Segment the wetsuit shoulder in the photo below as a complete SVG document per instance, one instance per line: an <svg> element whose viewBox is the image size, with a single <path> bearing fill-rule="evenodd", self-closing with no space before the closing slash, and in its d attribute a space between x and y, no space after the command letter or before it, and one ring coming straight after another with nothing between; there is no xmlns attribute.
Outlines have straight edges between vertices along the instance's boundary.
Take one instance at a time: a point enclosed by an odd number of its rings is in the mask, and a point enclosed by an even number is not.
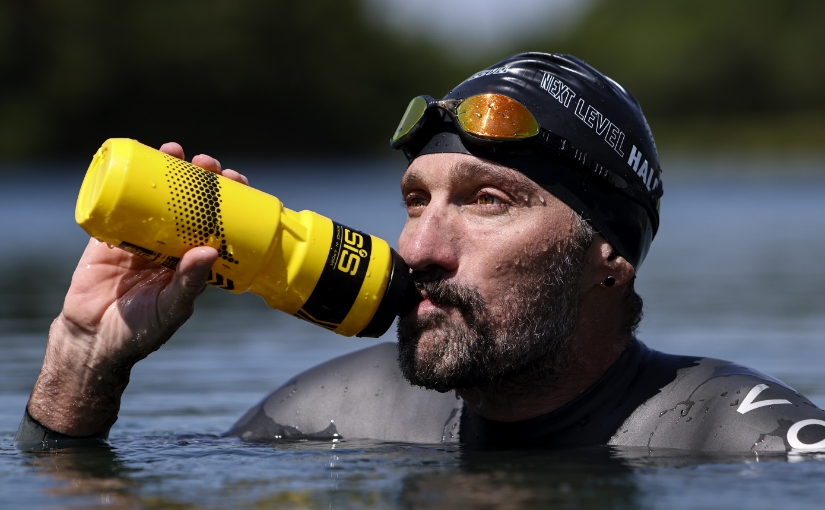
<svg viewBox="0 0 825 510"><path fill-rule="evenodd" d="M710 451L744 452L813 450L825 448L825 412L794 390L777 379L744 366L712 358L699 358L692 366L679 369L675 378L637 408L624 422L609 441L612 445L658 447ZM650 361L651 371L664 364L670 355L654 352Z"/></svg>
<svg viewBox="0 0 825 510"><path fill-rule="evenodd" d="M424 443L452 442L458 439L449 433L457 428L462 402L456 399L453 392L441 393L413 386L403 378L396 361L397 349L394 343L383 343L333 359L295 376L246 413L227 433L249 441L267 441L285 438L315 438L320 439L355 438Z"/></svg>

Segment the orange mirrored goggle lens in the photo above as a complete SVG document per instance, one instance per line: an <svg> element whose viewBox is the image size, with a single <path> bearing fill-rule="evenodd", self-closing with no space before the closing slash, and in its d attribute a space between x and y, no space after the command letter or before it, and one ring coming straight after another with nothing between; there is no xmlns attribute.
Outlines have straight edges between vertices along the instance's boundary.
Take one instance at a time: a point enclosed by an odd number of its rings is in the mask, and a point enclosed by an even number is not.
<svg viewBox="0 0 825 510"><path fill-rule="evenodd" d="M469 134L481 138L499 140L515 140L533 137L539 133L539 125L535 118L524 105L504 95L490 93L470 97L460 103L455 113L456 118L463 130Z"/></svg>

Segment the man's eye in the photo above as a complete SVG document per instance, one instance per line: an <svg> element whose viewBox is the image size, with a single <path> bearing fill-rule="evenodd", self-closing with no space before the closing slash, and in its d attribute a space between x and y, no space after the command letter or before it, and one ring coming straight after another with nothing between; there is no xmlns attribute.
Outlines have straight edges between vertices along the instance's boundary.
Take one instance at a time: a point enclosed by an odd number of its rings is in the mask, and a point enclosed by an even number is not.
<svg viewBox="0 0 825 510"><path fill-rule="evenodd" d="M492 195L488 194L482 194L477 200L478 203L482 205L494 205L500 203L500 200Z"/></svg>
<svg viewBox="0 0 825 510"><path fill-rule="evenodd" d="M408 208L422 207L426 205L426 201L421 197L413 196L407 198L406 203Z"/></svg>

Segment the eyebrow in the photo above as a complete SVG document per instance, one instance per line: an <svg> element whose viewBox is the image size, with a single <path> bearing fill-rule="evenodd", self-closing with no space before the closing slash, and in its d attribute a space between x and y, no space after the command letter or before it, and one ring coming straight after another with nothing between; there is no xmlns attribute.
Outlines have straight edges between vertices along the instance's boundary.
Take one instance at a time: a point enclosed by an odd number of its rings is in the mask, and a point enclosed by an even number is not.
<svg viewBox="0 0 825 510"><path fill-rule="evenodd" d="M452 165L450 171L455 172L457 180L479 180L516 193L532 193L536 192L536 187L526 182L522 182L516 170L503 166L495 165L479 160L463 160ZM401 183L401 190L412 188L424 188L425 180L414 170L403 177Z"/></svg>

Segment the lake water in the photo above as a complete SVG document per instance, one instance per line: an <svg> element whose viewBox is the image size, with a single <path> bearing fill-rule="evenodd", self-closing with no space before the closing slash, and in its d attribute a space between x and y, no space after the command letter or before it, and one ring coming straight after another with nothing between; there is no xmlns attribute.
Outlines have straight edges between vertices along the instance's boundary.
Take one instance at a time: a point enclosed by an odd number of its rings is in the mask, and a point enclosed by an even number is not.
<svg viewBox="0 0 825 510"><path fill-rule="evenodd" d="M208 289L192 318L166 346L134 369L119 420L110 434L115 450L44 454L18 453L10 446L42 358L48 324L57 313L86 236L73 222L74 201L86 165L59 168L20 167L5 173L0 191L0 227L5 253L0 285L0 508L527 508L552 506L562 508L819 508L825 499L825 462L814 456L753 457L607 448L481 452L453 446L358 442L255 445L217 437L256 402L298 372L330 358L377 342L340 337L267 308L260 298ZM732 163L691 161L673 164L666 170L661 229L636 284L647 306L639 337L649 345L668 352L728 358L774 375L825 408L825 269L825 173L818 162L793 165L765 163L749 175ZM310 209L395 243L404 218L397 182L403 167L397 161L300 165L286 162L248 165L251 183L281 198L290 209ZM379 341L393 341L392 332Z"/></svg>

